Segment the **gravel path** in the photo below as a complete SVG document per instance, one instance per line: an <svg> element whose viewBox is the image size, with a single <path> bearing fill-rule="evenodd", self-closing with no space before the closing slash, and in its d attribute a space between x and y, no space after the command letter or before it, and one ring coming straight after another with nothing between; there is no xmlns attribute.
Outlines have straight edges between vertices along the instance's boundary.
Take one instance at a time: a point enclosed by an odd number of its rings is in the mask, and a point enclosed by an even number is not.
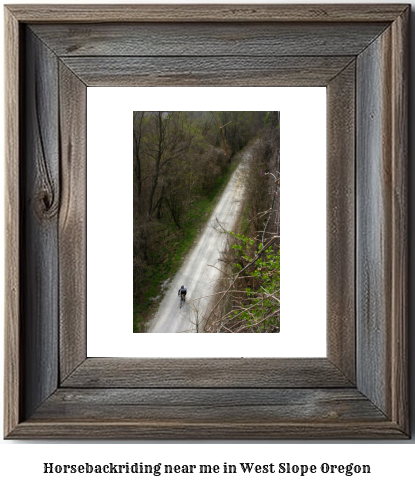
<svg viewBox="0 0 415 488"><path fill-rule="evenodd" d="M214 228L217 219L225 229L232 230L236 222L243 201L244 187L246 179L245 174L248 163L251 157L250 149L246 148L241 161L231 177L218 203L197 242L188 255L174 278L162 301L156 314L150 322L148 332L155 333L195 333L196 329L197 316L203 316L208 308L219 298L215 297L205 298L214 293L215 282L221 275L219 270L209 265L219 266L218 260L225 243L225 236L217 232ZM186 303L180 308L180 300L178 296L178 290L181 285L185 285L187 289Z"/></svg>

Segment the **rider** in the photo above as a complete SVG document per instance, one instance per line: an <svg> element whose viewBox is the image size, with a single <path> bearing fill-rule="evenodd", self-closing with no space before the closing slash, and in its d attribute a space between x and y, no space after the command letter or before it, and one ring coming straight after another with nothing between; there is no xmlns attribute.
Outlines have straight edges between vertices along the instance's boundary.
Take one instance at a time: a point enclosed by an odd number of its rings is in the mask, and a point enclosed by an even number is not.
<svg viewBox="0 0 415 488"><path fill-rule="evenodd" d="M182 285L178 292L178 296L183 296L184 300L187 293L187 290L185 286L183 285Z"/></svg>

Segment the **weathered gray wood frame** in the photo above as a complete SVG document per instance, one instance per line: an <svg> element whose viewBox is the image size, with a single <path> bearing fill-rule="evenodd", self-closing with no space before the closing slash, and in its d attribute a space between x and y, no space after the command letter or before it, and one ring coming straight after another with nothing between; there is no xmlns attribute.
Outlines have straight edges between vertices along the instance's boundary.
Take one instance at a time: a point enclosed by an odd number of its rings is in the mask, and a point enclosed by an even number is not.
<svg viewBox="0 0 415 488"><path fill-rule="evenodd" d="M409 436L407 336L407 64L409 5L266 5L164 6L12 5L6 7L6 231L7 235L5 375L5 437L9 439L41 438L196 439L304 439L375 438L403 439ZM85 148L86 86L113 85L260 85L327 86L328 162L328 237L327 358L316 359L111 359L86 357L85 234Z"/></svg>

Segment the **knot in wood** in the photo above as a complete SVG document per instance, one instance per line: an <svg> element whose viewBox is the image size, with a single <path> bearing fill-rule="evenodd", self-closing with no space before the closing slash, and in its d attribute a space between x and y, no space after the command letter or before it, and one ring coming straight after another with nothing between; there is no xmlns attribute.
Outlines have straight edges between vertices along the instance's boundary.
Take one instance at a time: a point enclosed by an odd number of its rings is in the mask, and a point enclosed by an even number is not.
<svg viewBox="0 0 415 488"><path fill-rule="evenodd" d="M54 194L54 192L47 189L43 187L38 193L36 200L36 204L35 206L37 215L42 219L48 219L53 217L57 214L58 208Z"/></svg>

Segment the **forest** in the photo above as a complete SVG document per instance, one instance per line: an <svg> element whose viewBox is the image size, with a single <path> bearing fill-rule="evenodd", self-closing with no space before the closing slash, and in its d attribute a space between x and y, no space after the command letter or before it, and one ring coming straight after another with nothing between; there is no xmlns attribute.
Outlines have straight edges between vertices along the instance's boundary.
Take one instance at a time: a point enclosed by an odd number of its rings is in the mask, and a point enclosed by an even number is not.
<svg viewBox="0 0 415 488"><path fill-rule="evenodd" d="M280 112L133 112L133 189L134 195L133 228L134 332L147 332L148 322L157 309L168 286L214 210L220 196L244 156L249 156L249 162L243 173L244 192L236 224L231 228L224 228L218 221L217 232L226 235L226 245L220 252L220 263L215 264L220 272L215 289L215 301L209 310L203 310L203 323L196 332L279 332L279 176Z"/></svg>

